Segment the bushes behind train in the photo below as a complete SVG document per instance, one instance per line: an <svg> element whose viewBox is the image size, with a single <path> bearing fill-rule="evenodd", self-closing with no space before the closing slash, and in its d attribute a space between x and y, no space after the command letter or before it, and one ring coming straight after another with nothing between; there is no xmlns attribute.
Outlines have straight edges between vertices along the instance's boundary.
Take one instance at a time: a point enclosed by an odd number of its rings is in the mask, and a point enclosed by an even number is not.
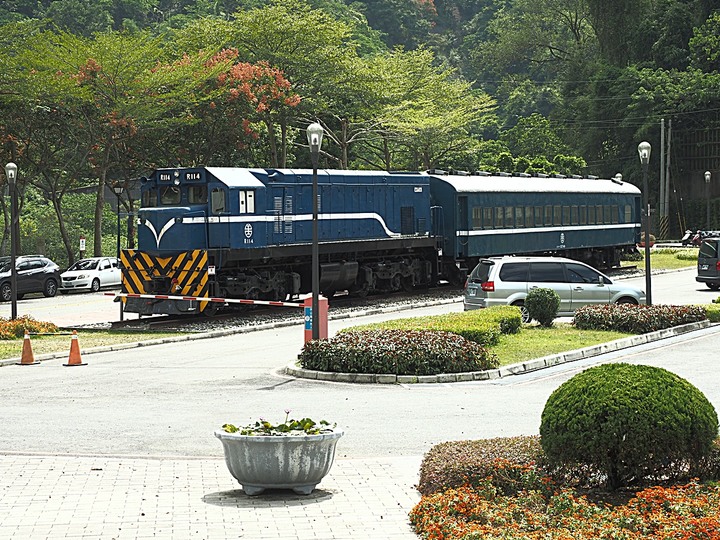
<svg viewBox="0 0 720 540"><path fill-rule="evenodd" d="M525 300L525 306L531 319L538 321L541 326L546 327L551 327L554 320L557 316L560 304L560 297L554 290L547 288L536 288L529 291Z"/></svg>
<svg viewBox="0 0 720 540"><path fill-rule="evenodd" d="M542 447L550 466L587 468L597 473L610 489L634 485L686 478L694 472L693 467L711 455L713 442L718 434L718 416L713 406L700 390L682 378L662 368L619 363L596 366L576 375L556 389L547 401L541 417L540 433Z"/></svg>
<svg viewBox="0 0 720 540"><path fill-rule="evenodd" d="M580 330L607 330L638 334L642 334L685 324L701 321L707 319L707 307L695 305L661 305L603 304L581 307L574 313L574 325Z"/></svg>
<svg viewBox="0 0 720 540"><path fill-rule="evenodd" d="M417 331L424 330L440 331L454 333L483 346L492 346L498 343L501 334L513 334L519 332L522 322L520 308L513 306L498 306L492 308L447 314L429 317L422 317L404 318L377 323L353 327L340 332L352 332L364 330L392 329Z"/></svg>
<svg viewBox="0 0 720 540"><path fill-rule="evenodd" d="M498 367L498 359L484 347L459 335L444 331L420 330L379 329L343 332L328 340L317 340L306 343L300 355L301 366L306 369L346 373L363 373L409 375L419 376L461 372L480 371Z"/></svg>

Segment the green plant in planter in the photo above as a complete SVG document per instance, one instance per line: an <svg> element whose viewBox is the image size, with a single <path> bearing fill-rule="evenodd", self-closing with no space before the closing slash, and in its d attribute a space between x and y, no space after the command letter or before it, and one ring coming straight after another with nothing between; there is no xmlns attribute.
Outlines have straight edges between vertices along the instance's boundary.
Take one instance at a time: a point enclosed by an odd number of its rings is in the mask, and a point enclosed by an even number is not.
<svg viewBox="0 0 720 540"><path fill-rule="evenodd" d="M232 424L223 424L222 429L228 433L240 433L241 435L260 436L307 435L315 435L323 433L329 433L333 431L337 424L331 424L323 419L317 422L309 418L303 418L299 420L289 418L290 409L285 409L286 417L284 423L273 424L262 417L253 424L247 425L243 427L238 427Z"/></svg>

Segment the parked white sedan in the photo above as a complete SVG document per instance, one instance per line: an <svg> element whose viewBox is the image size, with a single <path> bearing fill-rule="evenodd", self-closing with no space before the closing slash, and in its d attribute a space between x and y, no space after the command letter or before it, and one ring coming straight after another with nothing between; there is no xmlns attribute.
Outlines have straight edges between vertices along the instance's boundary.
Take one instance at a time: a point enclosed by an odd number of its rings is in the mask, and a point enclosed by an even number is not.
<svg viewBox="0 0 720 540"><path fill-rule="evenodd" d="M71 291L80 290L88 290L96 293L100 288L120 285L121 279L121 274L117 259L113 257L94 257L79 260L69 267L68 270L62 273L60 285L58 290L62 294L66 294Z"/></svg>

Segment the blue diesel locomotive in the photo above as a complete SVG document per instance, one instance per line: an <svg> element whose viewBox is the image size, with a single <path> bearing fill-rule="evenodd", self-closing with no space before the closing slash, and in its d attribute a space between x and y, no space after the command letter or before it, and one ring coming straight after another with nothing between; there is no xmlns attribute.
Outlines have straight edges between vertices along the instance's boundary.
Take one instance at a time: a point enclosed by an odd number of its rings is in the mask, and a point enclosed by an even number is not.
<svg viewBox="0 0 720 540"><path fill-rule="evenodd" d="M586 261L597 266L616 266L623 251L634 249L640 235L640 191L629 183L591 178L545 178L475 174L465 176L431 172L404 172L320 170L318 174L318 226L320 265L320 289L326 297L344 289L354 295L431 287L443 279L458 285L481 257L506 254L558 254ZM124 312L143 314L213 313L222 303L199 298L282 301L311 291L311 264L313 171L297 170L197 167L156 170L150 177L141 179L141 207L138 213L138 248L121 251Z"/></svg>

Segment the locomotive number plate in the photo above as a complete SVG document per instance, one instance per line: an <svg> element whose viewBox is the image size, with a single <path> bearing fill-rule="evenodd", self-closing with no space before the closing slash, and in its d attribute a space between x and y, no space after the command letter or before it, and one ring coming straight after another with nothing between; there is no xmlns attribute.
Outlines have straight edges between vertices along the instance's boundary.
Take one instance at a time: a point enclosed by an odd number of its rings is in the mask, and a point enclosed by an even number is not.
<svg viewBox="0 0 720 540"><path fill-rule="evenodd" d="M700 265L700 269L702 270L706 270L708 269L708 265L706 264L702 264L704 265Z"/></svg>

